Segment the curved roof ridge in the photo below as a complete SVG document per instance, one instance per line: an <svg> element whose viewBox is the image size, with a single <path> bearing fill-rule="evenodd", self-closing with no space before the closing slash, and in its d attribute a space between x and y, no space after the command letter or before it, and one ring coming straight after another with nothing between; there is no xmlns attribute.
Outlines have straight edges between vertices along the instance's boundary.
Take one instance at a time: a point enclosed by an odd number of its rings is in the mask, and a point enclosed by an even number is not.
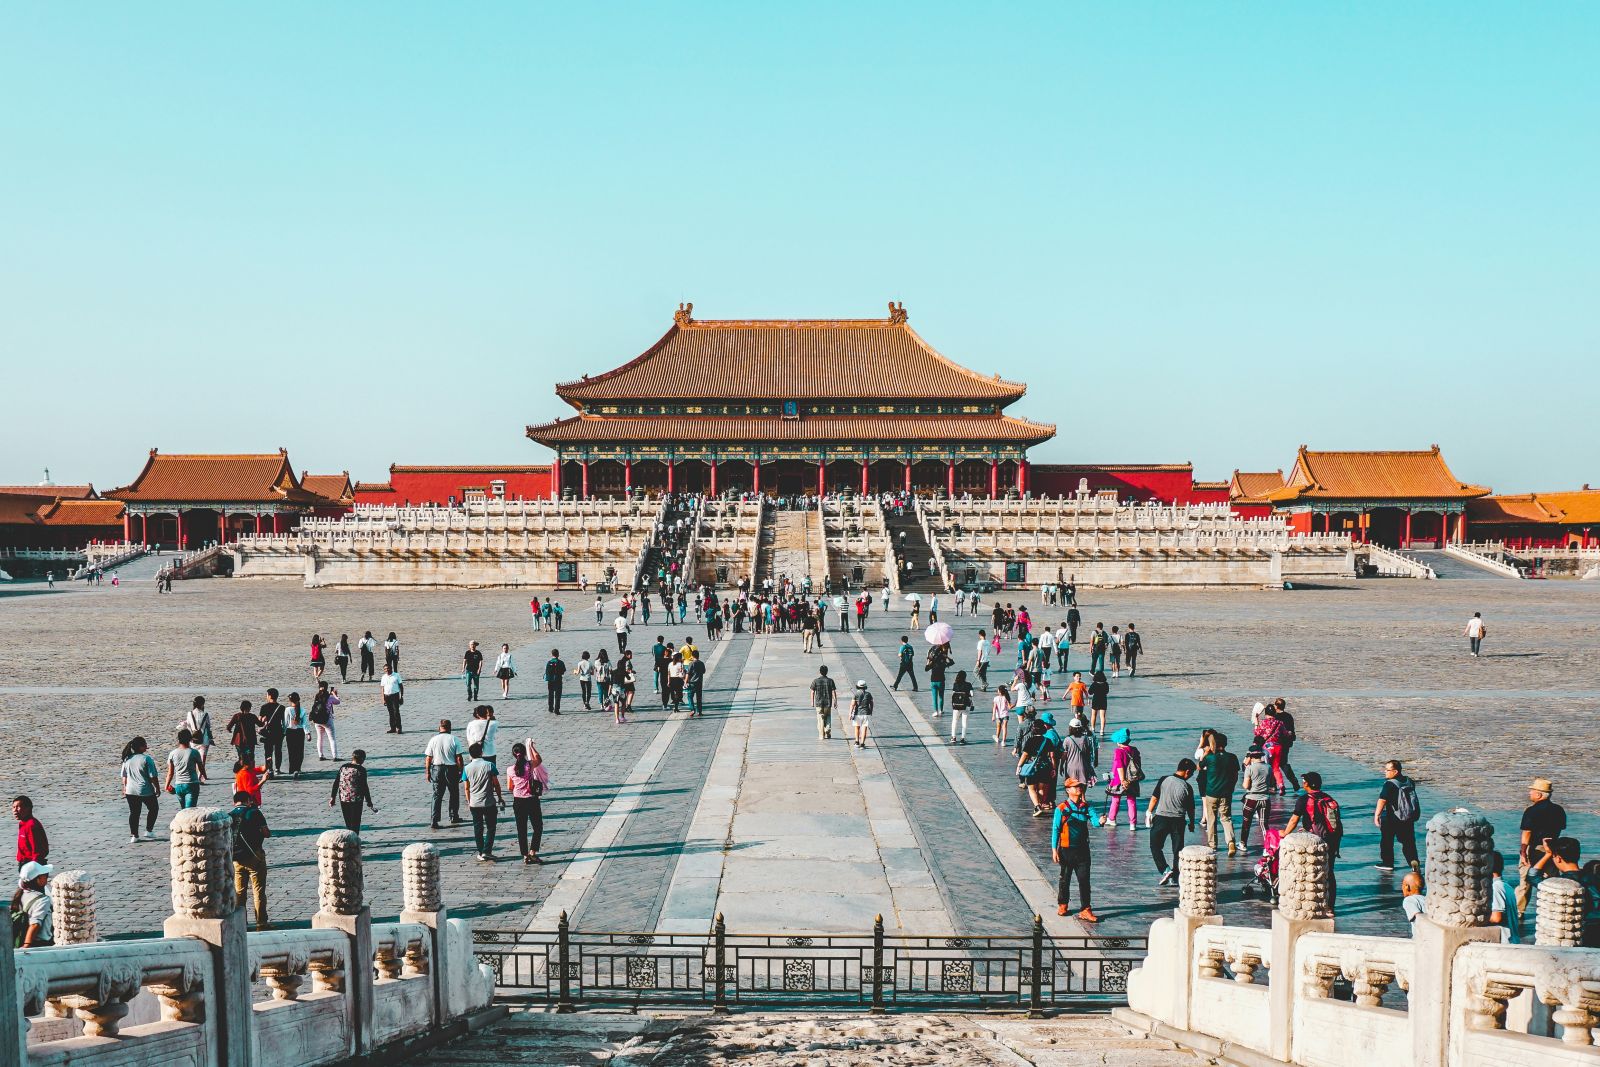
<svg viewBox="0 0 1600 1067"><path fill-rule="evenodd" d="M1025 383L1012 382L1001 378L997 372L991 377L986 377L971 369L960 364L944 355L925 340L907 323L899 324L914 341L936 359L951 368L975 380L989 385L1014 388L1019 398L1027 391Z"/></svg>

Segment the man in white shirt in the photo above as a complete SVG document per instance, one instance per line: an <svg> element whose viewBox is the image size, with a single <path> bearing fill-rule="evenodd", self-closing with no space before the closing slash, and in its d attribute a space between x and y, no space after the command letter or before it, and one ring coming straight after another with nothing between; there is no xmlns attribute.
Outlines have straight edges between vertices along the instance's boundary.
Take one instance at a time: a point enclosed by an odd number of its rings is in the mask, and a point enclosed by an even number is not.
<svg viewBox="0 0 1600 1067"><path fill-rule="evenodd" d="M626 651L630 627L626 614L619 614L614 622L617 644L619 653Z"/></svg>
<svg viewBox="0 0 1600 1067"><path fill-rule="evenodd" d="M1037 638L1039 657L1039 668L1041 672L1049 672L1051 665L1051 658L1055 649L1055 636L1053 632L1048 626L1043 626L1040 631Z"/></svg>
<svg viewBox="0 0 1600 1067"><path fill-rule="evenodd" d="M439 829L442 804L447 792L449 796L449 812L452 825L462 822L459 815L461 774L465 752L458 738L453 735L451 719L441 719L439 726L439 732L430 739L425 749L425 774L433 786L432 829Z"/></svg>
<svg viewBox="0 0 1600 1067"><path fill-rule="evenodd" d="M398 734L403 733L400 712L400 708L403 702L403 679L396 670L387 666L379 681L381 694L389 716L389 729L385 732Z"/></svg>
<svg viewBox="0 0 1600 1067"><path fill-rule="evenodd" d="M1482 640L1486 635L1486 629L1480 612L1475 612L1465 627L1465 636L1469 639L1470 653L1473 658L1479 658Z"/></svg>
<svg viewBox="0 0 1600 1067"><path fill-rule="evenodd" d="M980 682L981 691L988 691L987 678L990 659L990 647L985 631L980 629L977 642L977 654L975 662L975 670Z"/></svg>
<svg viewBox="0 0 1600 1067"><path fill-rule="evenodd" d="M492 764L496 763L496 741L498 725L492 705L479 705L474 709L472 721L468 724L466 732L466 741L469 751L472 745L481 744L483 758Z"/></svg>

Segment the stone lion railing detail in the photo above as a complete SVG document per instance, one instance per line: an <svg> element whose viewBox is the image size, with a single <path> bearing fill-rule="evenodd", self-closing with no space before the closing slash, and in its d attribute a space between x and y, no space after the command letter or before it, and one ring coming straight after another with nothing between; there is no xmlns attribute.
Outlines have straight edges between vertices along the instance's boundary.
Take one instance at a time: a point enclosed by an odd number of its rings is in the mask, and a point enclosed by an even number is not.
<svg viewBox="0 0 1600 1067"><path fill-rule="evenodd" d="M1287 837L1280 858L1280 902L1269 928L1228 927L1214 913L1215 861L1207 849L1180 853L1180 906L1151 926L1147 959L1128 977L1129 1009L1117 1009L1124 1021L1213 1055L1220 1046L1229 1062L1259 1061L1318 1067L1348 1063L1371 1067L1560 1067L1600 1064L1600 950L1581 948L1584 913L1583 889L1570 879L1550 878L1539 884L1536 946L1504 943L1504 930L1488 925L1493 828L1481 816L1461 810L1437 814L1428 822L1426 870L1430 878L1424 912L1413 921L1411 938L1371 937L1335 933L1327 904L1327 846L1307 833Z"/></svg>
<svg viewBox="0 0 1600 1067"><path fill-rule="evenodd" d="M52 886L60 940L56 946L0 953L0 1066L72 1063L77 1067L164 1063L223 1064L229 1067L309 1067L363 1057L381 1063L394 1042L437 1032L489 1005L494 978L473 956L469 925L447 916L438 889L438 851L429 845L406 849L406 912L398 922L373 923L365 891L359 836L344 830L328 831L317 841L320 910L312 916L312 928L248 933L232 887L230 814L216 809L188 809L177 814L171 829L172 914L161 937L111 942L97 941L92 876L68 871ZM251 985L258 978L268 989L264 1001Z"/></svg>

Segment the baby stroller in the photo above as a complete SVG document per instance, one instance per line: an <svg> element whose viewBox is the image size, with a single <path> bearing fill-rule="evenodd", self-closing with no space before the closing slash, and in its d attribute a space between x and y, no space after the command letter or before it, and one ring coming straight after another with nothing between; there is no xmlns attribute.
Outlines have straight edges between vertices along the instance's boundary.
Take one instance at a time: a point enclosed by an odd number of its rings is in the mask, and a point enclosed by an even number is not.
<svg viewBox="0 0 1600 1067"><path fill-rule="evenodd" d="M1252 880L1246 883L1242 891L1244 899L1261 899L1275 907L1278 902L1279 878L1279 855L1282 835L1279 830L1263 827L1263 853L1255 864Z"/></svg>

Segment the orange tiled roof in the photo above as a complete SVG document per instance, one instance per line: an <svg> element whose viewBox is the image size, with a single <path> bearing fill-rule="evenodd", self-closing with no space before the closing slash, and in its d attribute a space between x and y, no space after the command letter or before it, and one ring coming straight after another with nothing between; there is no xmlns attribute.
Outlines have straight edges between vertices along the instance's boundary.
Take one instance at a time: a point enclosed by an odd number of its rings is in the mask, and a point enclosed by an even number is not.
<svg viewBox="0 0 1600 1067"><path fill-rule="evenodd" d="M395 472L408 473L429 473L540 474L549 473L549 464L521 465L404 465L390 464L391 477ZM389 483L360 483L369 488L386 488Z"/></svg>
<svg viewBox="0 0 1600 1067"><path fill-rule="evenodd" d="M1469 521L1476 523L1546 524L1553 525L1600 525L1600 491L1586 488L1582 490L1541 493L1510 494L1485 497L1471 502L1468 509Z"/></svg>
<svg viewBox="0 0 1600 1067"><path fill-rule="evenodd" d="M909 327L903 307L892 305L888 319L770 320L693 320L692 305L682 305L671 328L655 345L633 360L607 373L557 385L558 396L576 406L595 401L647 399L924 398L949 398L1008 402L1023 396L1026 386L970 371L939 354Z"/></svg>
<svg viewBox="0 0 1600 1067"><path fill-rule="evenodd" d="M14 495L44 497L48 499L95 499L98 495L91 484L77 485L64 485L42 484L33 486L0 486L0 495Z"/></svg>
<svg viewBox="0 0 1600 1067"><path fill-rule="evenodd" d="M53 501L53 497L39 496L25 496L17 494L0 494L0 525L36 525L39 521L37 513L49 507Z"/></svg>
<svg viewBox="0 0 1600 1067"><path fill-rule="evenodd" d="M1238 503L1258 504L1267 502L1267 494L1284 486L1284 477L1281 469L1271 472L1242 472L1236 469L1227 485L1231 501Z"/></svg>
<svg viewBox="0 0 1600 1067"><path fill-rule="evenodd" d="M338 503L347 503L352 500L354 487L347 471L339 474L315 475L303 471L299 483L304 490Z"/></svg>
<svg viewBox="0 0 1600 1067"><path fill-rule="evenodd" d="M1312 451L1302 444L1285 486L1265 494L1267 500L1280 505L1312 500L1465 499L1489 495L1490 489L1459 482L1445 463L1437 446L1419 451Z"/></svg>
<svg viewBox="0 0 1600 1067"><path fill-rule="evenodd" d="M51 506L39 512L39 519L45 526L121 526L124 515L124 505L120 500L84 499L65 499L55 501Z"/></svg>
<svg viewBox="0 0 1600 1067"><path fill-rule="evenodd" d="M359 494L366 494L383 492L394 493L393 485L387 482L383 483L357 482L354 486L354 491Z"/></svg>
<svg viewBox="0 0 1600 1067"><path fill-rule="evenodd" d="M322 499L301 487L284 450L270 454L161 454L153 448L144 468L130 485L110 491L105 496L132 502L288 503L314 505Z"/></svg>
<svg viewBox="0 0 1600 1067"><path fill-rule="evenodd" d="M1056 428L1007 415L918 415L810 416L798 419L764 416L597 417L584 415L527 427L527 437L551 447L588 442L720 442L738 444L764 441L783 442L950 441L989 441L1033 444L1052 438Z"/></svg>
<svg viewBox="0 0 1600 1067"><path fill-rule="evenodd" d="M1199 481L1197 480L1192 482L1192 489L1197 492L1201 491L1210 492L1224 492L1229 490L1230 483L1226 481Z"/></svg>

